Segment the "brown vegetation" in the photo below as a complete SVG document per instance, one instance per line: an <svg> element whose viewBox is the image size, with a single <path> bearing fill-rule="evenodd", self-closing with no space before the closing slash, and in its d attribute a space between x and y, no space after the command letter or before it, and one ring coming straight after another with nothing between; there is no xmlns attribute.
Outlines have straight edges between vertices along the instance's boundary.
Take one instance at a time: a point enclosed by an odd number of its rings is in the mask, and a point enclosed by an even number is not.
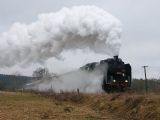
<svg viewBox="0 0 160 120"><path fill-rule="evenodd" d="M64 120L98 120L100 119L109 120L160 120L160 95L156 94L140 95L141 94L128 93L100 94L81 94L83 93L78 94L74 92L72 93L67 93L41 92L31 91L23 93L19 92L0 92L0 119L7 120Z"/></svg>

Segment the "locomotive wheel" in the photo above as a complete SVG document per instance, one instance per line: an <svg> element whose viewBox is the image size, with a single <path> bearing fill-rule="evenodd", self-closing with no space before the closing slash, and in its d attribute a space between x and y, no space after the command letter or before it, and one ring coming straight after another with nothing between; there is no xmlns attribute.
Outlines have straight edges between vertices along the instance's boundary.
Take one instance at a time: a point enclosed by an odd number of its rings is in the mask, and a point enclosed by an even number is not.
<svg viewBox="0 0 160 120"><path fill-rule="evenodd" d="M106 84L105 80L103 80L102 87L102 88L105 92L110 93L112 89L111 90L111 85L107 84Z"/></svg>

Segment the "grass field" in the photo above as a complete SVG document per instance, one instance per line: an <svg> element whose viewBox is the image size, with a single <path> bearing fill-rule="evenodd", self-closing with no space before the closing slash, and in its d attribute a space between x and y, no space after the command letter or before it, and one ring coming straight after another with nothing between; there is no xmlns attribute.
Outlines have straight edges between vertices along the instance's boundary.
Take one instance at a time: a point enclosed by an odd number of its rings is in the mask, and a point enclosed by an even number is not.
<svg viewBox="0 0 160 120"><path fill-rule="evenodd" d="M147 95L143 95L123 93L117 94L118 93L112 94L87 94L67 93L59 93L59 94L48 92L22 92L24 93L18 92L0 92L0 120L98 120L102 119L107 120L160 120L160 95L151 94Z"/></svg>

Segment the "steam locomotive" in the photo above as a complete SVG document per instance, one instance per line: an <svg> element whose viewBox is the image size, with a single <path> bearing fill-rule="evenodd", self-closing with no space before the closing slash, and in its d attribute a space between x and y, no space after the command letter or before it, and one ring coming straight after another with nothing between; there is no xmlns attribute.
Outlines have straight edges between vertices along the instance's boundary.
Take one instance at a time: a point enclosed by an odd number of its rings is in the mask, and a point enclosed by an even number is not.
<svg viewBox="0 0 160 120"><path fill-rule="evenodd" d="M114 56L114 58L110 58L105 60L101 60L99 63L95 62L86 64L85 66L81 67L82 70L86 70L90 72L94 70L99 66L104 66L102 67L106 70L104 70L104 77L102 83L102 89L107 92L116 91L123 91L128 88L131 87L131 81L132 77L131 70L131 66L130 64L126 64L119 58L117 57L119 56Z"/></svg>

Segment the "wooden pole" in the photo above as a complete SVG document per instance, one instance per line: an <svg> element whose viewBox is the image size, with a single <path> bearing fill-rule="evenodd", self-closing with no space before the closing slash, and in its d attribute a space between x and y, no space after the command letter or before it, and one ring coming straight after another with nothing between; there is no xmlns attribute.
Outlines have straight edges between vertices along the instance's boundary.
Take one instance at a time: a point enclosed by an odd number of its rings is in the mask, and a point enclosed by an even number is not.
<svg viewBox="0 0 160 120"><path fill-rule="evenodd" d="M147 66L142 66L144 69L145 81L145 88L147 94L148 92L148 82L146 72L146 67L149 67Z"/></svg>

